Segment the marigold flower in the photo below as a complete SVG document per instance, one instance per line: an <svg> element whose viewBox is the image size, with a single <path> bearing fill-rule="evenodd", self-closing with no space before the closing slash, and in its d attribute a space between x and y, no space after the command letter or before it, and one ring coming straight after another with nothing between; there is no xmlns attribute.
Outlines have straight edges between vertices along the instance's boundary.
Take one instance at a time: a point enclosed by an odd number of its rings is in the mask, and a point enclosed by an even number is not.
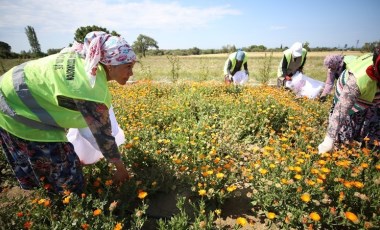
<svg viewBox="0 0 380 230"><path fill-rule="evenodd" d="M309 214L309 217L314 221L320 221L321 217L320 216L317 212L313 212Z"/></svg>
<svg viewBox="0 0 380 230"><path fill-rule="evenodd" d="M41 198L43 199L38 200L38 204L40 204L40 205L44 203L45 203L45 199Z"/></svg>
<svg viewBox="0 0 380 230"><path fill-rule="evenodd" d="M363 183L358 181L354 181L353 184L356 188L363 188L364 186L364 184Z"/></svg>
<svg viewBox="0 0 380 230"><path fill-rule="evenodd" d="M90 227L89 224L86 223L82 223L81 226L82 229L85 230L86 230Z"/></svg>
<svg viewBox="0 0 380 230"><path fill-rule="evenodd" d="M63 199L63 204L68 204L70 201L70 196L68 196Z"/></svg>
<svg viewBox="0 0 380 230"><path fill-rule="evenodd" d="M102 210L98 208L99 209L97 209L93 211L93 215L96 216L100 215L102 212Z"/></svg>
<svg viewBox="0 0 380 230"><path fill-rule="evenodd" d="M324 167L320 169L322 170L321 171L324 173L329 173L332 171L329 169Z"/></svg>
<svg viewBox="0 0 380 230"><path fill-rule="evenodd" d="M271 220L275 218L276 216L276 214L272 212L268 212L267 215L268 219L272 219Z"/></svg>
<svg viewBox="0 0 380 230"><path fill-rule="evenodd" d="M202 196L206 195L207 191L203 189L202 189L198 191L198 193L201 197Z"/></svg>
<svg viewBox="0 0 380 230"><path fill-rule="evenodd" d="M222 173L217 173L216 175L217 179L218 177L219 179L224 177L224 174Z"/></svg>
<svg viewBox="0 0 380 230"><path fill-rule="evenodd" d="M46 207L50 206L51 202L49 199L46 199L43 205Z"/></svg>
<svg viewBox="0 0 380 230"><path fill-rule="evenodd" d="M359 223L359 219L356 214L353 213L348 211L349 212L345 212L345 217L349 220L356 224Z"/></svg>
<svg viewBox="0 0 380 230"><path fill-rule="evenodd" d="M113 184L113 180L106 180L105 185L107 186L111 186Z"/></svg>
<svg viewBox="0 0 380 230"><path fill-rule="evenodd" d="M227 189L228 192L231 192L237 189L238 188L234 185L230 185L232 186L228 186Z"/></svg>
<svg viewBox="0 0 380 230"><path fill-rule="evenodd" d="M243 227L248 223L246 219L247 218L242 217L238 217L236 220L236 223L239 225L243 226Z"/></svg>
<svg viewBox="0 0 380 230"><path fill-rule="evenodd" d="M18 212L17 215L17 217L21 217L24 216L23 212Z"/></svg>
<svg viewBox="0 0 380 230"><path fill-rule="evenodd" d="M221 209L216 209L215 212L218 216L221 214Z"/></svg>
<svg viewBox="0 0 380 230"><path fill-rule="evenodd" d="M33 224L34 223L30 221L26 221L24 224L24 228L27 229L31 229L31 228Z"/></svg>
<svg viewBox="0 0 380 230"><path fill-rule="evenodd" d="M302 175L298 174L297 174L293 177L298 180L302 179Z"/></svg>
<svg viewBox="0 0 380 230"><path fill-rule="evenodd" d="M114 230L122 230L123 225L121 223L117 223L114 228Z"/></svg>
<svg viewBox="0 0 380 230"><path fill-rule="evenodd" d="M140 199L144 199L148 194L148 193L142 190L141 189L138 193L138 198Z"/></svg>
<svg viewBox="0 0 380 230"><path fill-rule="evenodd" d="M268 172L268 170L261 168L260 167L259 172L264 175Z"/></svg>
<svg viewBox="0 0 380 230"><path fill-rule="evenodd" d="M301 195L301 200L306 203L308 203L311 199L311 197L309 193L305 193Z"/></svg>
<svg viewBox="0 0 380 230"><path fill-rule="evenodd" d="M380 170L380 164L378 164L374 167L378 170Z"/></svg>

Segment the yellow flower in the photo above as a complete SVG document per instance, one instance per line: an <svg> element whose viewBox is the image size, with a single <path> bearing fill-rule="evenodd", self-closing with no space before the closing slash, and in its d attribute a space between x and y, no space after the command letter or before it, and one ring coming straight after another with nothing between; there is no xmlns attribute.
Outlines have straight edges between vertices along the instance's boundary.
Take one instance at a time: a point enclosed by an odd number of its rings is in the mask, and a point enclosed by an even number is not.
<svg viewBox="0 0 380 230"><path fill-rule="evenodd" d="M198 191L198 193L201 197L202 196L206 195L207 191L203 189L202 189Z"/></svg>
<svg viewBox="0 0 380 230"><path fill-rule="evenodd" d="M268 219L272 219L271 220L275 218L276 216L276 214L272 212L268 212L267 215Z"/></svg>
<svg viewBox="0 0 380 230"><path fill-rule="evenodd" d="M246 219L242 217L238 217L236 221L238 225L240 225L244 227L247 223L248 223Z"/></svg>
<svg viewBox="0 0 380 230"><path fill-rule="evenodd" d="M68 204L70 201L70 196L68 196L63 199L63 204Z"/></svg>
<svg viewBox="0 0 380 230"><path fill-rule="evenodd" d="M219 179L224 177L224 174L222 173L217 173L216 175L217 179L218 177Z"/></svg>
<svg viewBox="0 0 380 230"><path fill-rule="evenodd" d="M298 180L302 179L302 175L298 174L297 174L293 177Z"/></svg>
<svg viewBox="0 0 380 230"><path fill-rule="evenodd" d="M221 214L221 209L216 209L215 212L218 216Z"/></svg>
<svg viewBox="0 0 380 230"><path fill-rule="evenodd" d="M102 210L100 209L96 209L95 211L94 209L93 215L96 216L100 215L102 212Z"/></svg>
<svg viewBox="0 0 380 230"><path fill-rule="evenodd" d="M142 190L141 189L138 193L138 198L140 199L144 199L148 194L148 193Z"/></svg>
<svg viewBox="0 0 380 230"><path fill-rule="evenodd" d="M306 203L308 203L311 199L311 197L309 193L305 193L301 195L301 200Z"/></svg>
<svg viewBox="0 0 380 230"><path fill-rule="evenodd" d="M324 167L320 169L322 170L321 171L324 173L329 173L332 171L329 169Z"/></svg>
<svg viewBox="0 0 380 230"><path fill-rule="evenodd" d="M345 217L349 220L356 224L359 223L359 219L354 213L350 212L345 212Z"/></svg>
<svg viewBox="0 0 380 230"><path fill-rule="evenodd" d="M380 170L380 164L378 164L374 167L378 170Z"/></svg>
<svg viewBox="0 0 380 230"><path fill-rule="evenodd" d="M43 199L38 200L38 204L42 204L45 203L45 199L41 198Z"/></svg>
<svg viewBox="0 0 380 230"><path fill-rule="evenodd" d="M237 187L233 185L232 185L228 187L227 186L227 191L230 192L231 192L237 189Z"/></svg>
<svg viewBox="0 0 380 230"><path fill-rule="evenodd" d="M295 168L294 166L294 171L298 172L298 173L302 171L302 168L298 166L296 166Z"/></svg>
<svg viewBox="0 0 380 230"><path fill-rule="evenodd" d="M314 221L319 221L321 219L320 215L316 212L311 212L313 213L310 213L309 217Z"/></svg>
<svg viewBox="0 0 380 230"><path fill-rule="evenodd" d="M268 172L268 170L261 168L260 167L259 172L264 175Z"/></svg>

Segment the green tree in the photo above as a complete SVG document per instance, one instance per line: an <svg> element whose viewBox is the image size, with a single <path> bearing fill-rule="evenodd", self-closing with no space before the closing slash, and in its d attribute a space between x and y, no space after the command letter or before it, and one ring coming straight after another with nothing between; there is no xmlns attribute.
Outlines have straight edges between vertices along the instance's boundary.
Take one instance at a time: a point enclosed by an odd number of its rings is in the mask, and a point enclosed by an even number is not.
<svg viewBox="0 0 380 230"><path fill-rule="evenodd" d="M0 41L0 58L9 58L11 55L11 46L8 44L4 42Z"/></svg>
<svg viewBox="0 0 380 230"><path fill-rule="evenodd" d="M99 26L94 25L90 26L80 27L76 30L74 40L80 43L83 43L85 36L89 33L95 31L101 31L105 32L109 34L109 33L114 36L121 36L116 31L112 31L111 34L108 29Z"/></svg>
<svg viewBox="0 0 380 230"><path fill-rule="evenodd" d="M137 39L132 46L135 52L141 56L141 54L144 58L146 55L146 51L151 47L158 49L159 47L154 39L148 36L140 34L137 38Z"/></svg>
<svg viewBox="0 0 380 230"><path fill-rule="evenodd" d="M35 57L39 57L43 56L43 53L41 51L40 45L38 41L38 39L35 31L33 27L32 26L28 26L25 28L25 32L27 36L29 43L31 47L31 51L32 53Z"/></svg>

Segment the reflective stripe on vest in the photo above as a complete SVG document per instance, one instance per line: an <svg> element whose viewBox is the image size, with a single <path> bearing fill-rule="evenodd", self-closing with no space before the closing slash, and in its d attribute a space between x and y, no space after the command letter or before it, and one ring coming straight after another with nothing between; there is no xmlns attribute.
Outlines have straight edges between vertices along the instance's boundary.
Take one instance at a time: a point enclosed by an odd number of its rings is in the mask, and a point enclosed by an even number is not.
<svg viewBox="0 0 380 230"><path fill-rule="evenodd" d="M12 75L12 78L14 89L21 101L42 121L44 121L44 123L39 122L16 114L14 110L8 105L3 95L0 90L0 108L3 112L17 121L33 128L44 130L65 130L59 126L46 110L40 106L31 94L29 88L25 82L24 73L24 68L27 63L24 63L14 68ZM1 78L0 81L1 84Z"/></svg>

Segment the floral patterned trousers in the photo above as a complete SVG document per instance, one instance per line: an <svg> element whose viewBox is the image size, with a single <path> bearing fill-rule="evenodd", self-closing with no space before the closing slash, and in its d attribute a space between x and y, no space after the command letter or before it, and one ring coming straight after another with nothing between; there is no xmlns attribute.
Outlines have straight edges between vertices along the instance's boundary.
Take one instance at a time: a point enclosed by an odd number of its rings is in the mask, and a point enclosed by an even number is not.
<svg viewBox="0 0 380 230"><path fill-rule="evenodd" d="M69 142L42 142L28 141L17 137L0 128L0 142L4 153L21 187L22 188L28 190L38 187L43 187L53 193L61 193L67 190L77 193L82 192L84 185L84 181L81 163L74 150L73 145Z"/></svg>

